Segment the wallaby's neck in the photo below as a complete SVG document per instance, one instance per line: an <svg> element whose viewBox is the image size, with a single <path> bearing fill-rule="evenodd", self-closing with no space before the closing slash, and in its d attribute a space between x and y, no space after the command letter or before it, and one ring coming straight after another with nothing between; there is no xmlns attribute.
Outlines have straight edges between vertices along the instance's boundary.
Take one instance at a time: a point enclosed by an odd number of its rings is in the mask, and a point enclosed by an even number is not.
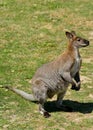
<svg viewBox="0 0 93 130"><path fill-rule="evenodd" d="M70 42L69 41L67 50L69 54L70 55L74 57L72 58L79 58L80 57L79 48L75 46Z"/></svg>

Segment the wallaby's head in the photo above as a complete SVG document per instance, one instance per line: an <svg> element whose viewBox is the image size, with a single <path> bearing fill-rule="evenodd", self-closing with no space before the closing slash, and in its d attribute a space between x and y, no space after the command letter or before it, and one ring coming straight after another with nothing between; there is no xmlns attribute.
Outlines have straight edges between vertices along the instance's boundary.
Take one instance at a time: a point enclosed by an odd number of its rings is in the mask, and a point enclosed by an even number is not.
<svg viewBox="0 0 93 130"><path fill-rule="evenodd" d="M73 47L74 46L78 48L83 47L85 47L89 45L89 41L76 35L77 34L73 31L71 32L66 32L66 35L70 42L70 45L71 43Z"/></svg>

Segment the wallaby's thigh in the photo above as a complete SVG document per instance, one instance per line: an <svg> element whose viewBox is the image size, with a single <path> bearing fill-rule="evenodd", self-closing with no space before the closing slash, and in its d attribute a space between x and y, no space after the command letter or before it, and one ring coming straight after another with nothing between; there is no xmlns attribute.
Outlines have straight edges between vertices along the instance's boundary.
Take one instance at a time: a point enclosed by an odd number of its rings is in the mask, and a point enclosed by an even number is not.
<svg viewBox="0 0 93 130"><path fill-rule="evenodd" d="M47 97L47 88L45 84L46 83L42 83L40 84L36 84L32 86L32 88L33 94L36 100L39 101L43 100L46 101Z"/></svg>

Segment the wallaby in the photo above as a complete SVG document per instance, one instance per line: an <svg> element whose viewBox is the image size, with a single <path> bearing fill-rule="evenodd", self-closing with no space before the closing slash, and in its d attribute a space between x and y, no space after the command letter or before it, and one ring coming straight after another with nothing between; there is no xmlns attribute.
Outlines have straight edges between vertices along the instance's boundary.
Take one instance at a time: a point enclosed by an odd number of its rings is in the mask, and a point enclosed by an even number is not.
<svg viewBox="0 0 93 130"><path fill-rule="evenodd" d="M89 45L89 41L80 37L76 36L75 32L73 31L71 32L66 32L66 35L69 41L68 44L68 46L65 52L58 57L53 61L46 64L45 64L38 69L37 70L35 74L32 79L32 86L31 88L33 92L33 94L29 94L21 90L14 88L13 88L6 86L7 89L11 90L16 93L20 95L26 99L32 101L38 101L39 105L39 109L40 113L44 115L44 117L49 117L50 115L44 108L44 103L46 102L47 98L52 98L56 93L57 95L57 107L62 107L62 101L65 94L70 83L71 85L72 83L72 87L71 89L79 90L80 88L80 73L79 75L80 67L82 62L81 57L79 52L79 48L88 46Z"/></svg>

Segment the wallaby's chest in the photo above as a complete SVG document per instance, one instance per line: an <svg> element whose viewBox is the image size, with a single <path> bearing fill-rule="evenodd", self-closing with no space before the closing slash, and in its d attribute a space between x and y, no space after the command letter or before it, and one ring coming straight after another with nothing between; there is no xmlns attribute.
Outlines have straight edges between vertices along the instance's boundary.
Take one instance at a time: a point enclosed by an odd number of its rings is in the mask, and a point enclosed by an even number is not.
<svg viewBox="0 0 93 130"><path fill-rule="evenodd" d="M77 57L75 60L73 65L71 69L71 75L73 76L80 70L81 64L82 61L80 57Z"/></svg>

